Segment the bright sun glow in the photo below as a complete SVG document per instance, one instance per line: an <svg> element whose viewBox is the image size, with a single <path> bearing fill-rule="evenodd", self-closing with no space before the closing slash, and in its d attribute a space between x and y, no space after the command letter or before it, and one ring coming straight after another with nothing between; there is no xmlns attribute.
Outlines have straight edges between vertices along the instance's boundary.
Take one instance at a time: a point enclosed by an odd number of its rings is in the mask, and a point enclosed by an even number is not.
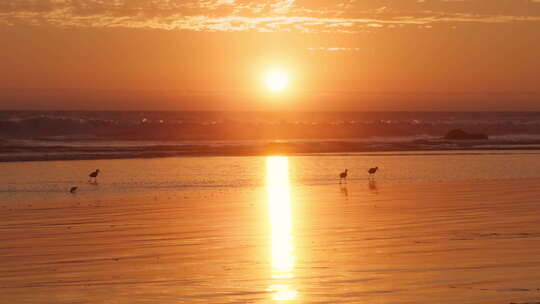
<svg viewBox="0 0 540 304"><path fill-rule="evenodd" d="M268 72L265 77L264 81L267 88L272 91L275 92L279 92L284 90L287 86L289 82L288 74L282 71L281 71L273 70L275 71Z"/></svg>

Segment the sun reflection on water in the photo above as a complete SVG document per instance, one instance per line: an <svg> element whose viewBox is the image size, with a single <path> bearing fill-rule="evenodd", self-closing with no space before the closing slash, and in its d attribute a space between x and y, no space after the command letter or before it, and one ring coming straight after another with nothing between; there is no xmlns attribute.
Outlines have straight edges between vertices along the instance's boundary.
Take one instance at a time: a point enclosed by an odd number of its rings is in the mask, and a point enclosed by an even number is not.
<svg viewBox="0 0 540 304"><path fill-rule="evenodd" d="M289 178L288 157L273 156L267 158L267 177L266 184L268 195L268 207L270 226L271 239L272 279L280 282L269 286L268 291L272 292L273 299L277 301L292 300L297 299L297 291L292 289L288 281L294 277L294 252L292 230L292 205Z"/></svg>

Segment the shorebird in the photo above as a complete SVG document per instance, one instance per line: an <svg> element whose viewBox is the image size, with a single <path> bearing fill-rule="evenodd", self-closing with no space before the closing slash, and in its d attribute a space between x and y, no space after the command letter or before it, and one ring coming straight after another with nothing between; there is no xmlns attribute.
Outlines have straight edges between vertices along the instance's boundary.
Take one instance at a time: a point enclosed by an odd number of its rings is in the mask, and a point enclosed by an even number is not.
<svg viewBox="0 0 540 304"><path fill-rule="evenodd" d="M368 172L370 176L374 174L378 171L378 167L373 167L375 168L370 168L368 171Z"/></svg>
<svg viewBox="0 0 540 304"><path fill-rule="evenodd" d="M70 193L74 194L78 189L78 188L79 187L75 186L71 188L70 189Z"/></svg>
<svg viewBox="0 0 540 304"><path fill-rule="evenodd" d="M93 180L92 179L97 183L97 177L99 174L100 170L98 169L95 170L95 171L89 174L90 180L89 178L89 182Z"/></svg>
<svg viewBox="0 0 540 304"><path fill-rule="evenodd" d="M348 174L348 170L347 168L344 172L340 173L339 178L340 176L340 184L343 180L347 181L346 180Z"/></svg>

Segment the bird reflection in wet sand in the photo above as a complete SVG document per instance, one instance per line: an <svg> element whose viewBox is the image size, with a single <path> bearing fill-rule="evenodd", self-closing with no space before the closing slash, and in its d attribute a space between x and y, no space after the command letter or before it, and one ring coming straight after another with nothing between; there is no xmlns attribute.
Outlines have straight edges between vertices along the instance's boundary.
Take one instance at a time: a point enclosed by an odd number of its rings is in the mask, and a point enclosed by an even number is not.
<svg viewBox="0 0 540 304"><path fill-rule="evenodd" d="M376 194L378 194L378 187L376 181L373 179L369 179L368 186L370 191Z"/></svg>
<svg viewBox="0 0 540 304"><path fill-rule="evenodd" d="M346 197L348 197L349 193L348 192L347 184L340 184L340 192Z"/></svg>

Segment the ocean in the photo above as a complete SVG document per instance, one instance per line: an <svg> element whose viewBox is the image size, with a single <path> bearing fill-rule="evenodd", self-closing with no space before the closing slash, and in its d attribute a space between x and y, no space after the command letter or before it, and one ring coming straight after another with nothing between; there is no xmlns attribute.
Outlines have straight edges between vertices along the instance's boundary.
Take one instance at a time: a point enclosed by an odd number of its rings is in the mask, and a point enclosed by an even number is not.
<svg viewBox="0 0 540 304"><path fill-rule="evenodd" d="M305 155L335 153L407 151L486 150L540 150L540 112L65 112L5 111L0 113L0 161L78 160L91 159L144 158L185 156L241 156L274 154ZM461 129L467 132L487 135L489 139L460 141L442 139L447 132L455 129Z"/></svg>

